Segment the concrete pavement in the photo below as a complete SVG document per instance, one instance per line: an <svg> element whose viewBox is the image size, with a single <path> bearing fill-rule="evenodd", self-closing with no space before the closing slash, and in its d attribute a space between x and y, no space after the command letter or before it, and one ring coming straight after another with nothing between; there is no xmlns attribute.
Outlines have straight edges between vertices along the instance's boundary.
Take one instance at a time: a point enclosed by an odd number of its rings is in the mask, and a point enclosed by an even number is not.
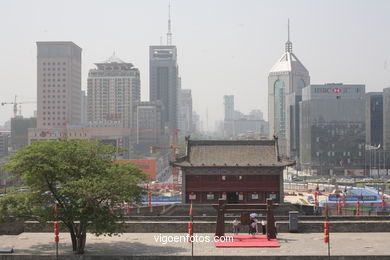
<svg viewBox="0 0 390 260"><path fill-rule="evenodd" d="M163 244L162 239L160 242L160 236L184 236L187 234L181 233L176 234L172 233L126 233L119 236L107 237L97 237L88 233L86 247L86 255L113 256L186 256L191 255L191 244L183 240L180 242L174 242ZM194 243L194 255L209 256L256 256L260 255L265 256L287 255L294 256L323 256L327 255L327 246L323 241L324 233L281 233L278 237L280 244L280 248L216 248L213 242L202 242ZM331 255L347 256L368 255L389 256L390 260L390 233L330 233L331 247ZM54 235L51 233L23 233L19 235L0 235L0 247L14 247L14 255L54 255L55 251L55 245L53 241ZM61 255L72 255L70 237L68 233L60 233L60 240L59 249ZM198 235L207 236L211 238L213 234L208 233L206 234L195 234Z"/></svg>

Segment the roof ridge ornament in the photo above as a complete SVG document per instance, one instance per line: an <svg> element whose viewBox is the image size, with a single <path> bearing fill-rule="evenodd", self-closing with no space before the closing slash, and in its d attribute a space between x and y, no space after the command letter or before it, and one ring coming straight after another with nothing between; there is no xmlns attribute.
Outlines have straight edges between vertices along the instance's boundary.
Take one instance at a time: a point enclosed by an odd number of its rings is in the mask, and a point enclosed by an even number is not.
<svg viewBox="0 0 390 260"><path fill-rule="evenodd" d="M287 41L285 45L285 51L289 53L292 53L292 42L290 40L290 23L288 18L288 37Z"/></svg>

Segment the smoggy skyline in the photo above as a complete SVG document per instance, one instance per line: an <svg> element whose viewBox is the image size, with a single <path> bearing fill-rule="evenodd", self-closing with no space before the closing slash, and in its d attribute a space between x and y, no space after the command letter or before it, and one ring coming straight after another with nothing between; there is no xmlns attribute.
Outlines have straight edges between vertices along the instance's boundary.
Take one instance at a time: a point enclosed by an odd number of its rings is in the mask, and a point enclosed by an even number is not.
<svg viewBox="0 0 390 260"><path fill-rule="evenodd" d="M267 79L269 70L284 52L284 45L287 39L287 19L290 18L293 51L309 71L312 84L339 82L347 84L366 84L366 92L379 91L390 86L390 16L390 1L233 1L184 1L172 0L171 16L172 22L173 44L177 46L179 70L183 88L192 90L194 109L205 120L206 108L209 116L209 129L214 127L213 121L223 119L223 95L235 95L236 109L246 113L253 109L261 109L267 116ZM36 41L72 41L82 48L82 89L86 89L88 70L96 67L94 63L106 60L115 50L116 56L140 69L142 100L149 100L149 46L159 44L161 39L166 43L168 4L167 0L141 1L113 1L109 3L102 1L9 1L3 4L0 31L3 38L0 44L3 59L0 65L2 80L0 102L11 102L16 94L19 101L36 101ZM0 125L12 117L12 105L0 107ZM21 111L24 116L31 116L36 105L24 104Z"/></svg>

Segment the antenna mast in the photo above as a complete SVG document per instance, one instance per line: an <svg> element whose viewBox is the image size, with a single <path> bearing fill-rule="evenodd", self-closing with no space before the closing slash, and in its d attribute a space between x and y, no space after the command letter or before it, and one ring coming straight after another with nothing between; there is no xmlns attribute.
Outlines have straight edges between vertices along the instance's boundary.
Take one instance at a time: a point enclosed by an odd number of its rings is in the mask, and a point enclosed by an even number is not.
<svg viewBox="0 0 390 260"><path fill-rule="evenodd" d="M172 45L172 39L171 24L171 16L170 14L171 4L169 0L168 13L168 25L167 40L167 45Z"/></svg>
<svg viewBox="0 0 390 260"><path fill-rule="evenodd" d="M290 40L290 27L289 18L288 20L288 39L285 45L285 50L286 52L290 52L291 54L292 50L292 42Z"/></svg>

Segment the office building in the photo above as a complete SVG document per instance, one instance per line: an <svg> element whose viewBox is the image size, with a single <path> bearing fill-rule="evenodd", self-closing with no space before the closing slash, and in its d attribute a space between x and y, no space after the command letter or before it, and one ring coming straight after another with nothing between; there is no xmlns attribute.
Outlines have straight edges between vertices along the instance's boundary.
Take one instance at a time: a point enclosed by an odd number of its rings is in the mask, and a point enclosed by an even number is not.
<svg viewBox="0 0 390 260"><path fill-rule="evenodd" d="M341 83L333 84L315 85L311 85L303 89L302 100L300 107L300 125L301 130L300 135L300 161L302 169L312 170L317 173L323 175L336 174L363 174L364 168L365 136L365 85L345 85Z"/></svg>
<svg viewBox="0 0 390 260"><path fill-rule="evenodd" d="M192 122L192 97L191 90L189 89L181 89L180 92L180 97L179 99L180 105L178 113L179 115L179 125L180 133L183 137L184 136L190 135L193 131Z"/></svg>
<svg viewBox="0 0 390 260"><path fill-rule="evenodd" d="M43 128L50 129L63 126L64 124L79 125L81 122L81 101L80 97L81 85L81 55L82 49L72 42L37 42L37 128Z"/></svg>
<svg viewBox="0 0 390 260"><path fill-rule="evenodd" d="M268 123L263 120L263 113L259 110L252 110L247 116L239 111L235 110L234 99L234 95L224 95L224 109L223 136L229 139L239 139L244 138L259 139L268 135Z"/></svg>
<svg viewBox="0 0 390 260"><path fill-rule="evenodd" d="M162 45L158 46L150 46L149 53L149 67L150 101L160 101L164 108L162 115L163 124L170 129L176 129L178 126L178 89L179 91L178 82L178 76L177 53L176 46L168 45L165 46Z"/></svg>
<svg viewBox="0 0 390 260"><path fill-rule="evenodd" d="M383 149L387 151L389 151L390 149L390 87L388 88L384 88L383 91Z"/></svg>
<svg viewBox="0 0 390 260"><path fill-rule="evenodd" d="M160 145L163 140L163 136L171 134L164 131L169 129L164 129L162 119L163 110L163 106L160 101L153 102L140 102L134 105L133 119L134 131L133 140L135 152L139 154L150 155L150 147L153 146ZM167 142L169 139L167 136Z"/></svg>
<svg viewBox="0 0 390 260"><path fill-rule="evenodd" d="M89 70L88 79L88 120L93 127L107 127L132 128L132 113L134 104L140 101L140 74L138 69L133 67L133 64L124 62L114 55L107 60L101 63L96 63L97 68Z"/></svg>
<svg viewBox="0 0 390 260"><path fill-rule="evenodd" d="M372 146L377 146L383 147L383 92L371 92L366 94L366 144Z"/></svg>
<svg viewBox="0 0 390 260"><path fill-rule="evenodd" d="M285 45L285 51L279 60L274 65L269 73L268 80L268 109L269 131L269 136L277 135L281 155L296 159L299 157L299 113L299 103L302 99L302 89L310 84L310 79L309 72L293 52L292 49L292 43L290 40L289 28L288 31L288 39Z"/></svg>

